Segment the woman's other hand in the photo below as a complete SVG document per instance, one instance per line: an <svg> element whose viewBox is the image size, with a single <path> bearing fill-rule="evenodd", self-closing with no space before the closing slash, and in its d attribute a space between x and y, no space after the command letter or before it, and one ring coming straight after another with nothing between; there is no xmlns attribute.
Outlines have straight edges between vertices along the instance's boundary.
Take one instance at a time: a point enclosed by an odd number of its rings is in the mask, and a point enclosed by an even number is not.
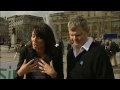
<svg viewBox="0 0 120 90"><path fill-rule="evenodd" d="M17 72L17 73L19 76L23 76L23 75L28 73L36 69L37 67L37 66L34 62L34 60L30 60L27 64L26 62L27 62L25 59L21 67L20 68Z"/></svg>

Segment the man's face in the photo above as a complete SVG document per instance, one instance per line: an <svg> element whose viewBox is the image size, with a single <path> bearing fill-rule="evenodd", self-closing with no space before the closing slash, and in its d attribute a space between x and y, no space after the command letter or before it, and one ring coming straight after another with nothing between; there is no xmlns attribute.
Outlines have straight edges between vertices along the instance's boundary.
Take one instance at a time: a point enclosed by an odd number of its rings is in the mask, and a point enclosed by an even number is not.
<svg viewBox="0 0 120 90"><path fill-rule="evenodd" d="M71 30L69 28L69 33L70 39L73 43L73 44L77 46L80 45L84 44L85 43L88 36L88 34L86 30L82 30L84 29L77 27L79 28L75 28Z"/></svg>

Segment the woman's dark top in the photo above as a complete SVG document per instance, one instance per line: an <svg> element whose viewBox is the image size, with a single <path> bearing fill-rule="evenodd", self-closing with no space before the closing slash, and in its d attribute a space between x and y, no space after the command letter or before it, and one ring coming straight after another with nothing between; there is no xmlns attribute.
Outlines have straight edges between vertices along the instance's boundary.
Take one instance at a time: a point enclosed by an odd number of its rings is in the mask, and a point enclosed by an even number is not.
<svg viewBox="0 0 120 90"><path fill-rule="evenodd" d="M57 75L56 79L63 79L64 78L63 71L63 63L61 59L59 58L59 54L57 49L55 46L55 51L54 49L55 53L56 54L52 55L49 53L46 54L49 61L52 60L53 60L53 64L54 68L57 73ZM35 50L29 47L25 47L27 46L23 47L20 53L19 61L17 66L17 70L15 71L19 70L19 69L23 63L26 58L27 62L28 62L34 58L37 58L38 56ZM50 79L52 78L48 75L47 74L43 75L41 73L35 72L28 72L30 73L26 74L26 79ZM18 75L14 78L19 79L23 79L24 76L18 76Z"/></svg>

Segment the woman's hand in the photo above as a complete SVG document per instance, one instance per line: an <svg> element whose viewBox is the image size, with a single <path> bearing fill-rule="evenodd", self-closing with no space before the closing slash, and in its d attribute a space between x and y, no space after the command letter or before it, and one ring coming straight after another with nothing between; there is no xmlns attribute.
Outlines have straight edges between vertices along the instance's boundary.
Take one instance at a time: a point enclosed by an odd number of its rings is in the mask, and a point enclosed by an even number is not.
<svg viewBox="0 0 120 90"><path fill-rule="evenodd" d="M22 65L18 71L17 70L17 74L20 76L24 76L23 75L28 73L36 69L37 67L37 66L34 62L34 60L30 60L27 64L26 61L25 59ZM32 65L32 63L33 63L33 64Z"/></svg>
<svg viewBox="0 0 120 90"><path fill-rule="evenodd" d="M46 73L48 75L52 77L50 78L55 78L57 75L56 71L54 70L53 63L51 60L50 65L45 62L46 61L40 60L41 61L37 63L40 65L39 68L40 69L42 73Z"/></svg>

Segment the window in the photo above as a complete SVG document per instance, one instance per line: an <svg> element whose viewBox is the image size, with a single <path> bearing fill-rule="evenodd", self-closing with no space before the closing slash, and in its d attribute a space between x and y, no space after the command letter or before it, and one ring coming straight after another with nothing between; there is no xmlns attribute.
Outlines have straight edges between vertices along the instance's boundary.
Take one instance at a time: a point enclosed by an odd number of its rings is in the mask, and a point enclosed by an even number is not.
<svg viewBox="0 0 120 90"><path fill-rule="evenodd" d="M68 29L67 24L61 24L61 32L66 32Z"/></svg>
<svg viewBox="0 0 120 90"><path fill-rule="evenodd" d="M104 14L106 17L108 13L106 12L104 12Z"/></svg>
<svg viewBox="0 0 120 90"><path fill-rule="evenodd" d="M96 11L94 11L94 16L96 16Z"/></svg>
<svg viewBox="0 0 120 90"><path fill-rule="evenodd" d="M93 30L96 30L97 28L96 24L93 24L92 27Z"/></svg>
<svg viewBox="0 0 120 90"><path fill-rule="evenodd" d="M90 11L88 11L88 18L90 15Z"/></svg>
<svg viewBox="0 0 120 90"><path fill-rule="evenodd" d="M107 24L105 24L105 29L107 29Z"/></svg>
<svg viewBox="0 0 120 90"><path fill-rule="evenodd" d="M54 27L55 25L55 30L58 31L59 31L59 25L55 24Z"/></svg>
<svg viewBox="0 0 120 90"><path fill-rule="evenodd" d="M90 30L90 25L88 25L88 29Z"/></svg>

